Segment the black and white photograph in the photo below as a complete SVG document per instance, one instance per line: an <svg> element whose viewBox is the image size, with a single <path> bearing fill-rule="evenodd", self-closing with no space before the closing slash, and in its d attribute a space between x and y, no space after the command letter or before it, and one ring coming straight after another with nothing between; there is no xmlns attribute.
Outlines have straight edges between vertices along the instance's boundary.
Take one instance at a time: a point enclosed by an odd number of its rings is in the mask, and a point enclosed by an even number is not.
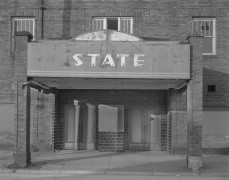
<svg viewBox="0 0 229 180"><path fill-rule="evenodd" d="M229 180L229 0L0 0L0 180L145 180Z"/></svg>

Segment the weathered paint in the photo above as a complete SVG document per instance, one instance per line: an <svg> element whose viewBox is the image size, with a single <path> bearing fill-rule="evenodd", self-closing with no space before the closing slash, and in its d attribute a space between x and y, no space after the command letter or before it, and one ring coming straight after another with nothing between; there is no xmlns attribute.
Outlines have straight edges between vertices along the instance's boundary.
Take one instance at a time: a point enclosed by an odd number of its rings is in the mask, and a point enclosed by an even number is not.
<svg viewBox="0 0 229 180"><path fill-rule="evenodd" d="M73 39L77 41L103 41L107 40L114 41L144 41L141 38L125 33L117 31L113 31L107 30L109 31L101 31L86 33L87 34L80 35L74 38Z"/></svg>
<svg viewBox="0 0 229 180"><path fill-rule="evenodd" d="M85 58L83 62L82 56L83 57L91 57L91 66L95 66L99 65L104 66L112 66L114 67L118 65L116 64L117 63L120 63L121 67L124 67L126 64L126 58L131 56L129 55L131 54L116 54L118 55L112 54L106 54L104 58L103 56L101 59L100 54L74 54L73 57L74 60L73 60L72 64L76 66L81 66L84 64ZM143 54L134 54L133 57L132 62L133 60L133 66L135 67L139 67L144 66L144 59L139 59L139 57L145 57L145 55ZM120 62L118 62L115 63L114 58L120 58ZM97 59L100 58L100 62L99 64L97 61ZM102 59L103 58L105 59Z"/></svg>
<svg viewBox="0 0 229 180"><path fill-rule="evenodd" d="M45 40L47 41L34 42L28 43L28 76L45 77L76 77L121 78L140 78L163 79L189 79L190 75L190 48L189 44L180 44L174 41L128 41L112 41L108 40L104 41L76 41L72 40L66 41L53 41Z"/></svg>

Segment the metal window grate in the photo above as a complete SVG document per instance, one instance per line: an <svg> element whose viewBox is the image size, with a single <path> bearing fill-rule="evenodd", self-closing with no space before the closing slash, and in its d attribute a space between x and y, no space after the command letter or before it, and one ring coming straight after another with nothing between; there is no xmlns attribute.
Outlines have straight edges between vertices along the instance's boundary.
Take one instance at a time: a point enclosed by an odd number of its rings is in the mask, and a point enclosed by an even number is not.
<svg viewBox="0 0 229 180"><path fill-rule="evenodd" d="M214 55L216 52L216 41L215 24L215 19L213 18L195 18L197 19L193 19L192 26L192 32L195 33L202 33L204 35L203 50L203 54L206 55Z"/></svg>
<svg viewBox="0 0 229 180"><path fill-rule="evenodd" d="M105 29L104 24L105 19L93 19L93 30L95 31L104 30Z"/></svg>
<svg viewBox="0 0 229 180"><path fill-rule="evenodd" d="M125 33L130 33L131 34L132 33L132 29L131 25L132 23L132 19L121 18L120 21L121 21L120 24L120 31L127 32Z"/></svg>
<svg viewBox="0 0 229 180"><path fill-rule="evenodd" d="M213 24L213 20L194 20L193 23L193 32L202 33L204 33L202 34L206 37L214 37L213 34L213 29L214 31Z"/></svg>
<svg viewBox="0 0 229 180"><path fill-rule="evenodd" d="M92 30L96 31L109 29L113 29L128 33L132 34L133 32L133 18L131 17L94 17L92 20Z"/></svg>
<svg viewBox="0 0 229 180"><path fill-rule="evenodd" d="M22 31L26 31L30 32L33 36L33 41L35 38L34 39L35 35L35 22L33 18L15 18L14 21L14 32Z"/></svg>

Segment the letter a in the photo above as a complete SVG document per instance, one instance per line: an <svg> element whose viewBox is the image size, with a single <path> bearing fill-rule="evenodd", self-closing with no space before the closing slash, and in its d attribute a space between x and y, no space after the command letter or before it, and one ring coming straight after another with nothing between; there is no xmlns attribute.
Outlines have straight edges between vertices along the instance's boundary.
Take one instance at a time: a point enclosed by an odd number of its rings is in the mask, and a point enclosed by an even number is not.
<svg viewBox="0 0 229 180"><path fill-rule="evenodd" d="M115 64L111 55L112 54L107 54L102 64L102 65L106 65L106 64L111 66L115 66Z"/></svg>

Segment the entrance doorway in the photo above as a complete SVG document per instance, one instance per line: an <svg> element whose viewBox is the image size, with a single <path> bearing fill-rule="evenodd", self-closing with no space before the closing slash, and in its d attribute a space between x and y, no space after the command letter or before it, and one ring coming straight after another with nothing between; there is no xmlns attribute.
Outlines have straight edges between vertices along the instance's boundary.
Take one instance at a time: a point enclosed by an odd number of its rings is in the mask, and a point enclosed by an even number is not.
<svg viewBox="0 0 229 180"><path fill-rule="evenodd" d="M64 149L74 149L76 141L75 138L75 110L74 106L66 106L65 109L64 114L65 118L64 131Z"/></svg>
<svg viewBox="0 0 229 180"><path fill-rule="evenodd" d="M64 149L73 149L75 148L75 144L77 144L77 149L81 150L85 150L86 149L87 131L88 131L87 126L88 122L87 117L87 110L85 107L81 107L80 111L79 115L80 114L78 127L78 131L76 132L75 111L75 107L73 106L66 106L65 109L64 114L65 118L64 125ZM77 138L77 139L74 138L78 137Z"/></svg>
<svg viewBox="0 0 229 180"><path fill-rule="evenodd" d="M128 115L129 125L129 149L132 150L146 151L155 150L160 150L160 128L160 117L159 115L155 116L155 111L151 109L147 108L131 108L129 111Z"/></svg>

